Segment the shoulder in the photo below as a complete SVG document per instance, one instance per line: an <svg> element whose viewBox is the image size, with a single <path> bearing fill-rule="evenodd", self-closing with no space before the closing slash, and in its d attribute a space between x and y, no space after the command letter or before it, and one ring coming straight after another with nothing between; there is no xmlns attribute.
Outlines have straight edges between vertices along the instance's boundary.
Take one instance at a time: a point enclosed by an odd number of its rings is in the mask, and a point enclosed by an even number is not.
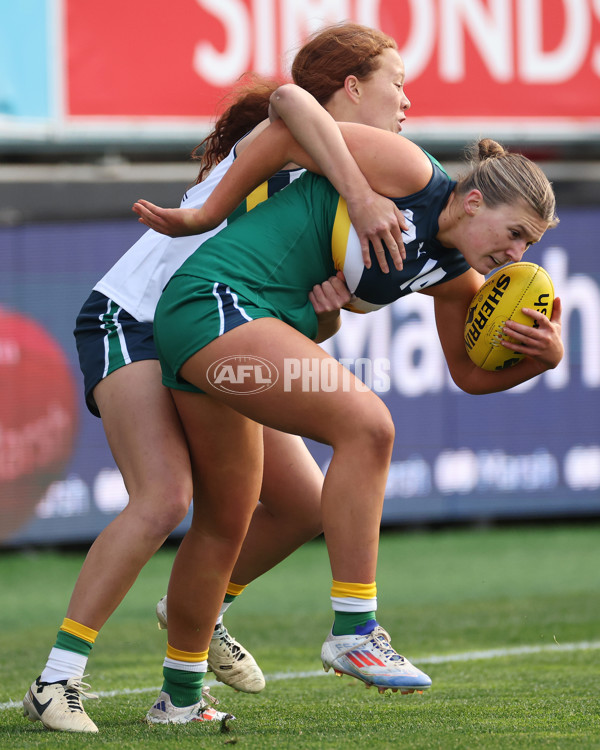
<svg viewBox="0 0 600 750"><path fill-rule="evenodd" d="M374 190L392 198L404 197L418 192L427 186L433 173L432 161L422 149L404 136L357 123L340 123L340 128L348 146Z"/></svg>
<svg viewBox="0 0 600 750"><path fill-rule="evenodd" d="M265 119L258 124L248 133L239 140L234 147L235 155L237 157L265 130L270 127L270 133L275 134L278 130L284 132L288 137L292 137L284 122L280 119L272 121ZM283 166L283 170L291 171L300 169L297 164L291 162Z"/></svg>
<svg viewBox="0 0 600 750"><path fill-rule="evenodd" d="M402 154L410 159L419 161L423 164L429 164L430 160L426 153L412 141L400 134L363 124L343 122L338 124L346 141L357 147L365 147L381 149L385 152ZM381 158L385 158L384 153Z"/></svg>
<svg viewBox="0 0 600 750"><path fill-rule="evenodd" d="M236 156L243 152L256 138L259 134L265 130L270 124L268 119L265 119L257 125L237 142L234 148Z"/></svg>

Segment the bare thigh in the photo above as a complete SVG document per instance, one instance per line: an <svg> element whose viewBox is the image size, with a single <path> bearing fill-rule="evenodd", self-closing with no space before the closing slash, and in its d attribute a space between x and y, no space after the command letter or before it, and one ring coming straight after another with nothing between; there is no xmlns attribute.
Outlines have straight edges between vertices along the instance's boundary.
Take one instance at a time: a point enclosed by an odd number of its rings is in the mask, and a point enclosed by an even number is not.
<svg viewBox="0 0 600 750"><path fill-rule="evenodd" d="M371 583L375 578L381 512L394 435L393 424L389 412L381 400L317 345L279 320L266 318L241 325L213 341L187 360L180 371L185 379L247 417L266 426L317 440L333 447L333 456L325 478L321 500L322 521L334 580ZM212 364L226 357L260 357L272 363L280 373L284 373L291 360L304 360L315 371L328 371L330 384L337 379L339 388L321 387L314 381L293 380L280 377L267 389L255 388L260 383L250 383L246 393L224 392L209 380Z"/></svg>
<svg viewBox="0 0 600 750"><path fill-rule="evenodd" d="M215 340L188 359L180 370L185 379L242 414L268 427L309 438L334 446L337 441L345 442L354 429L370 427L376 431L379 424L384 430L389 424L389 412L380 399L319 346L286 324L272 318L264 318L241 325ZM268 389L246 394L229 393L214 386L207 376L212 364L224 357L242 355L265 358L275 366L281 375L274 386ZM340 383L340 387L334 390L317 387L300 379L289 382L282 376L290 360L304 360L313 362L316 370L328 365L330 377Z"/></svg>
<svg viewBox="0 0 600 750"><path fill-rule="evenodd" d="M94 393L112 453L124 479L129 495L129 502L117 517L101 532L88 552L73 591L66 616L98 631L124 597L146 563L186 515L192 496L192 482L188 450L176 410L168 390L162 386L158 361L150 360L130 364L112 373L95 388Z"/></svg>
<svg viewBox="0 0 600 750"><path fill-rule="evenodd" d="M174 396L188 440L194 478L194 504L192 522L179 548L172 571L168 589L169 607L169 643L177 649L198 652L208 647L221 604L260 492L263 462L262 426L208 396L174 390Z"/></svg>
<svg viewBox="0 0 600 750"><path fill-rule="evenodd" d="M99 383L94 392L111 452L122 475L130 497L130 504L154 505L159 517L170 509L177 515L185 514L191 500L192 484L188 449L183 429L169 390L162 385L160 365L157 360L145 360L128 365L116 371Z"/></svg>
<svg viewBox="0 0 600 750"><path fill-rule="evenodd" d="M174 391L173 396L181 417L189 451L194 481L194 523L199 516L204 530L214 526L222 531L228 527L239 528L238 523L242 514L249 517L259 499L263 470L263 453L262 426L208 395L196 394L184 391Z"/></svg>

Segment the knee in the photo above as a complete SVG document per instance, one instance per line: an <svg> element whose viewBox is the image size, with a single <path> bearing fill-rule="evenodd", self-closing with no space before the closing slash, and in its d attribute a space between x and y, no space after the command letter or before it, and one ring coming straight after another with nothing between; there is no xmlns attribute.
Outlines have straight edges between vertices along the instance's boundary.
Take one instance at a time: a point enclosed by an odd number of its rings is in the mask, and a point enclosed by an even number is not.
<svg viewBox="0 0 600 750"><path fill-rule="evenodd" d="M156 524L158 532L167 536L175 530L185 519L190 505L191 497L185 504L181 503L179 504L167 503L157 516Z"/></svg>
<svg viewBox="0 0 600 750"><path fill-rule="evenodd" d="M381 400L377 399L375 403L371 403L370 408L366 409L359 415L357 420L348 431L347 437L351 440L357 439L361 443L361 448L369 457L378 456L385 460L390 460L395 434L394 422L388 409Z"/></svg>
<svg viewBox="0 0 600 750"><path fill-rule="evenodd" d="M315 512L314 516L307 518L300 519L298 526L298 529L301 533L301 537L306 540L313 540L323 532L323 526L321 512L321 505Z"/></svg>
<svg viewBox="0 0 600 750"><path fill-rule="evenodd" d="M201 533L204 538L210 538L225 546L234 550L240 548L247 533L251 518L250 514L239 513L230 514L226 517L218 514L211 514L207 516L201 513L198 517L195 512L192 521L192 527Z"/></svg>
<svg viewBox="0 0 600 750"><path fill-rule="evenodd" d="M323 484L323 479L321 475L320 481L295 483L293 487L281 486L279 495L261 496L261 500L253 515L253 522L260 523L262 518L269 523L277 524L279 528L292 529L302 540L309 540L314 538L322 532L322 519L321 508Z"/></svg>
<svg viewBox="0 0 600 750"><path fill-rule="evenodd" d="M383 448L389 448L390 452L393 446L395 435L395 426L391 415L388 409L383 404L383 408L375 426L374 427L374 441Z"/></svg>
<svg viewBox="0 0 600 750"><path fill-rule="evenodd" d="M169 492L164 497L164 503L159 516L162 520L163 529L168 529L170 533L185 519L191 504L193 494L191 484L183 483L183 484L171 487Z"/></svg>
<svg viewBox="0 0 600 750"><path fill-rule="evenodd" d="M143 508L141 520L145 518L151 534L156 536L165 538L174 531L185 518L188 512L192 499L192 489L191 482L178 482L161 483L150 490L138 506Z"/></svg>
<svg viewBox="0 0 600 750"><path fill-rule="evenodd" d="M323 478L320 474L318 482L316 479L308 486L304 486L301 501L294 504L289 521L304 539L312 539L322 533L322 508L321 508L323 485Z"/></svg>
<svg viewBox="0 0 600 750"><path fill-rule="evenodd" d="M392 452L395 434L395 428L390 415L388 419L384 419L372 426L367 433L367 438L372 451L377 455L389 460Z"/></svg>

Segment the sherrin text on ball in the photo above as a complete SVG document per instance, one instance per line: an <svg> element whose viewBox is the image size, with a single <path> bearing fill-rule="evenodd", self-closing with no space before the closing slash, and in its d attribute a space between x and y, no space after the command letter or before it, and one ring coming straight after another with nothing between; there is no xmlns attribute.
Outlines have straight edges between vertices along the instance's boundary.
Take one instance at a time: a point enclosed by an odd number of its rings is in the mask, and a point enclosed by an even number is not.
<svg viewBox="0 0 600 750"><path fill-rule="evenodd" d="M526 262L517 262L497 271L483 284L471 302L465 323L464 336L465 345L469 356L474 363L483 369L493 371L513 366L525 356L502 346L502 340L512 340L503 335L503 327L508 319L526 325L535 326L536 322L529 316L522 312L523 307L539 311L549 318L552 314L554 298L554 289L552 281L546 270L537 264Z"/></svg>

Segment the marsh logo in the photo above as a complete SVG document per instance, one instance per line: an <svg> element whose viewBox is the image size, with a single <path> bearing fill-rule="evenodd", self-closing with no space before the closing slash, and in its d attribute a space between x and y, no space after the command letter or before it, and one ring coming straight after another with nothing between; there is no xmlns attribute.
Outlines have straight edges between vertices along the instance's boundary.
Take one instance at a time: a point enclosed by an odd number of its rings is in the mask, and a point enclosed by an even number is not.
<svg viewBox="0 0 600 750"><path fill-rule="evenodd" d="M269 389L279 380L279 373L275 365L266 359L251 355L235 355L220 359L210 365L207 371L207 379L216 389L226 393L242 395L255 394Z"/></svg>

